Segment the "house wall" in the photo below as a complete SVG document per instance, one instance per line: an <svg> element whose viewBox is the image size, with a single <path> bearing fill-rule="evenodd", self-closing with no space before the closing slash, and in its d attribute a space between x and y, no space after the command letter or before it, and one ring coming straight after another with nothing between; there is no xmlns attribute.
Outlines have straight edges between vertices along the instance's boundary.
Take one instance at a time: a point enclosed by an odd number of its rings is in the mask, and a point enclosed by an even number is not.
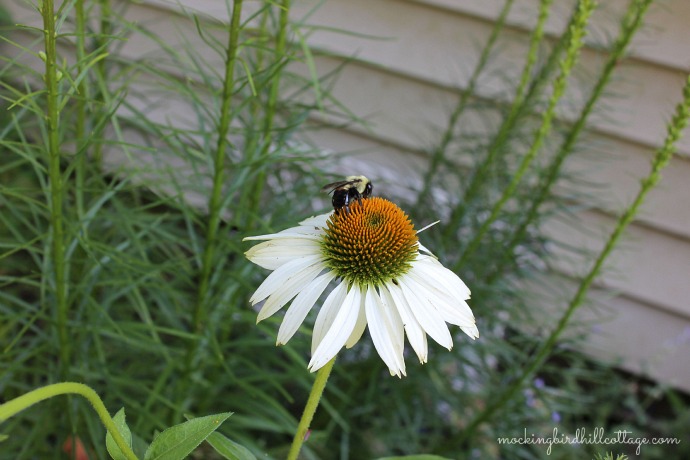
<svg viewBox="0 0 690 460"><path fill-rule="evenodd" d="M327 0L310 15L307 23L354 32L347 34L324 30L310 34L308 41L316 50L329 53L314 60L321 74L354 56L340 76L333 93L355 114L369 121L367 125L317 131L311 138L321 147L333 151L358 151L360 161L383 180L404 176L412 187L419 183L428 149L437 140L457 99L457 88L464 88L503 4L502 0ZM615 252L597 286L614 289L615 294L599 295L602 307L596 315L584 311L583 316L594 323L586 351L599 358L620 359L622 368L651 376L656 380L690 391L690 137L686 134L660 185L652 192L619 249ZM620 64L614 78L617 97L607 98L605 110L594 115L590 124L592 142L607 161L590 162L592 155L574 158L567 167L587 173L587 179L607 185L597 208L582 210L576 218L592 232L577 232L565 221L555 221L546 226L550 234L575 246L595 249L602 246L618 215L637 193L640 178L648 174L650 158L665 136L665 125L679 100L690 63L690 1L667 0L651 8L645 27L632 43L630 57ZM476 91L483 98L506 98L505 74L520 76L530 31L536 20L537 0L518 0L512 8L493 69L501 69L501 79L489 70ZM601 1L581 58L583 68L595 70L606 58L596 45L616 35L618 15L628 3L622 0ZM178 33L161 19L174 17L175 2L147 0L141 5L131 5L129 17L139 17L163 34ZM571 11L572 1L557 1L546 27L547 41L561 33ZM228 18L224 2L209 0L186 0L180 2L215 18ZM571 277L585 272L589 262L564 258L555 264L561 274ZM319 4L316 0L296 0L292 11L294 20L302 17ZM146 52L146 45L133 39L124 50L134 56ZM14 4L9 6L18 21L30 13ZM558 108L561 120L572 119L572 110L565 106ZM466 121L475 130L483 126L470 115ZM550 309L564 309L555 299Z"/></svg>

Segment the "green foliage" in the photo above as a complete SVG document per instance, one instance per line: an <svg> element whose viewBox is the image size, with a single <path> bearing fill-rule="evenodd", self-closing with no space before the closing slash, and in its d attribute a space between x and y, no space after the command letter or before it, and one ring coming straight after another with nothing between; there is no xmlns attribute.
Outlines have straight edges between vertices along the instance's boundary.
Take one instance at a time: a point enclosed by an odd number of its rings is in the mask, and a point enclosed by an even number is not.
<svg viewBox="0 0 690 460"><path fill-rule="evenodd" d="M233 441L219 433L214 432L206 439L218 454L229 460L256 460L256 457L245 447Z"/></svg>
<svg viewBox="0 0 690 460"><path fill-rule="evenodd" d="M310 327L284 347L275 348L278 318L259 323L247 300L265 274L244 259L242 237L283 229L318 211L310 199L326 181L326 155L309 145L310 117L318 110L346 123L360 123L330 91L338 72L320 76L306 40L313 29L289 17L290 2L229 2L227 22L178 8L161 16L167 20L136 22L143 9L135 2L67 2L58 7L44 0L31 27L2 28L3 66L0 70L0 288L0 393L7 402L55 381L78 380L94 388L108 408L126 407L114 416L114 427L140 458L274 458L286 456L313 379L306 369ZM572 196L557 197L553 187L577 179L564 175L563 164L576 153L588 118L603 97L614 70L641 24L651 0L632 0L605 63L573 124L558 123L554 113L577 69L577 57L595 3L578 1L566 33L550 47L543 44L543 27L552 2L543 0L523 71L508 106L476 97L476 90L506 26L504 22L513 2L508 0L478 64L430 155L421 190L406 205L416 223L447 219L421 236L424 243L468 282L482 336L475 344L459 338L452 352L431 347L429 362L423 367L408 360L408 377L393 380L367 340L345 353L335 366L303 451L304 458L549 458L542 446L498 445L496 437L521 435L523 426L546 436L556 425L569 434L584 425L662 437L686 432L688 399L676 392L641 383L577 352L581 337L560 337L575 310L584 305L588 288L670 156L689 114L687 91L640 194L573 295L563 282L550 285L567 309L557 325L541 322L532 304L537 293L517 294L523 283L548 274L549 242L539 227L549 215L568 213ZM79 437L96 458L126 458L99 414L75 397L51 399L3 421L0 459L57 458L65 439ZM461 129L469 110L499 122L495 133L480 138ZM686 446L643 446L645 459L689 455ZM596 446L558 446L560 459L598 456ZM452 184L458 191L439 200L438 184ZM129 46L153 50L132 59ZM663 405L662 416L649 418L650 408ZM468 168L459 168L457 158L468 159ZM201 416L184 422L186 412ZM547 329L534 335L533 324Z"/></svg>
<svg viewBox="0 0 690 460"><path fill-rule="evenodd" d="M130 430L126 423L125 411L123 407L113 418L113 420L119 432L124 439L128 447L132 448L132 435ZM126 456L117 445L110 432L106 432L106 447L110 457L114 460L126 460Z"/></svg>
<svg viewBox="0 0 690 460"><path fill-rule="evenodd" d="M144 460L162 460L166 459L175 460L181 460L185 458L203 441L218 428L232 414L228 413L196 418L172 427L165 430L156 436L144 455Z"/></svg>
<svg viewBox="0 0 690 460"><path fill-rule="evenodd" d="M628 460L628 456L623 454L619 454L614 457L613 453L609 452L605 454L598 454L597 453L593 460Z"/></svg>

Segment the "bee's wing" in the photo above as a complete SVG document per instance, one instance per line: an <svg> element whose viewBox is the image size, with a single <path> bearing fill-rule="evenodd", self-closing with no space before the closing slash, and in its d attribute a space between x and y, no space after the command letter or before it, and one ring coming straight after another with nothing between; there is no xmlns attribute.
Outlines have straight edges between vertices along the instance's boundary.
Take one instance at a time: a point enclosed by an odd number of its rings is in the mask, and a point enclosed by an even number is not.
<svg viewBox="0 0 690 460"><path fill-rule="evenodd" d="M335 182L324 185L321 189L322 192L330 193L337 189L346 185L348 185L353 183L356 181L337 181L339 182Z"/></svg>

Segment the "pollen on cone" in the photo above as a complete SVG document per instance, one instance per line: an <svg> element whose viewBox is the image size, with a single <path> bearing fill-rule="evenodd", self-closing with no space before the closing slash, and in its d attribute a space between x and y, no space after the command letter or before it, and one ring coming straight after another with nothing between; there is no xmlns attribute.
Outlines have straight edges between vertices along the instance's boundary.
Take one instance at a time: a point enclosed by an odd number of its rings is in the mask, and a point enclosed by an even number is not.
<svg viewBox="0 0 690 460"><path fill-rule="evenodd" d="M405 273L417 253L417 235L409 217L395 204L382 198L374 197L351 204L347 213L344 209L333 214L327 223L326 233L322 245L327 264L342 277L358 284L374 283L390 280Z"/></svg>

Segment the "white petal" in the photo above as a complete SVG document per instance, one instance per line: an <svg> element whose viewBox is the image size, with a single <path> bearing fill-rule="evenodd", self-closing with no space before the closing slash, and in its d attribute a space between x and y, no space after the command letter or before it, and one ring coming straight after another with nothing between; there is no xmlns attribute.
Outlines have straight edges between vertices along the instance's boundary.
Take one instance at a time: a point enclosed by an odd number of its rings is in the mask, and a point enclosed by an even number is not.
<svg viewBox="0 0 690 460"><path fill-rule="evenodd" d="M416 233L420 233L437 224L441 221L439 220L436 221L416 231Z"/></svg>
<svg viewBox="0 0 690 460"><path fill-rule="evenodd" d="M365 297L366 296L362 295L360 304L358 314L357 322L350 336L346 342L345 347L349 349L357 343L362 336L366 328L367 322L367 317L365 311Z"/></svg>
<svg viewBox="0 0 690 460"><path fill-rule="evenodd" d="M469 326L465 327L461 326L461 330L473 339L475 339L479 338L479 332L475 324L471 326Z"/></svg>
<svg viewBox="0 0 690 460"><path fill-rule="evenodd" d="M425 332L424 331L412 312L410 307L399 286L392 283L388 283L381 289L381 293L386 302L396 307L401 318L407 336L413 349L422 363L426 363L428 355L428 346Z"/></svg>
<svg viewBox="0 0 690 460"><path fill-rule="evenodd" d="M450 290L458 298L462 300L468 300L471 294L470 290L461 279L452 271L443 266L439 261L432 257L424 255L419 255L417 259L413 262L413 266L418 265L422 268L429 271L428 278L438 281L444 290Z"/></svg>
<svg viewBox="0 0 690 460"><path fill-rule="evenodd" d="M418 246L420 251L428 254L432 257L435 257L431 251L423 245L422 244L422 243L418 241Z"/></svg>
<svg viewBox="0 0 690 460"><path fill-rule="evenodd" d="M417 284L407 275L402 275L398 280L403 293L408 302L415 317L419 322L423 329L437 342L449 350L452 348L452 338L445 322L428 298L423 296L424 293L419 291Z"/></svg>
<svg viewBox="0 0 690 460"><path fill-rule="evenodd" d="M353 330L357 321L362 294L357 287L353 287L347 294L334 319L323 338L318 345L312 357L308 366L309 370L313 372L317 370L326 364L342 349Z"/></svg>
<svg viewBox="0 0 690 460"><path fill-rule="evenodd" d="M318 238L323 232L322 226L306 225L301 225L289 228L276 233L270 234L251 236L243 238L243 241L280 239L283 238Z"/></svg>
<svg viewBox="0 0 690 460"><path fill-rule="evenodd" d="M294 238L284 238L286 239L271 240L256 245L249 249L245 254L250 261L266 269L275 270L284 264L298 257L302 257L308 255L316 255L320 254L320 245L318 240Z"/></svg>
<svg viewBox="0 0 690 460"><path fill-rule="evenodd" d="M298 258L284 264L279 268L271 273L262 283L251 297L250 301L253 305L263 300L275 292L283 286L287 284L303 270L315 265L320 266L322 270L326 268L320 256L311 255Z"/></svg>
<svg viewBox="0 0 690 460"><path fill-rule="evenodd" d="M291 278L272 293L267 299L257 316L257 323L271 316L279 310L293 298L308 286L319 274L325 267L322 263L316 263L299 271Z"/></svg>
<svg viewBox="0 0 690 460"><path fill-rule="evenodd" d="M322 228L326 227L328 220L334 212L330 212L316 216L313 216L304 220L299 222L300 226L309 226Z"/></svg>
<svg viewBox="0 0 690 460"><path fill-rule="evenodd" d="M246 237L241 241L268 240L274 240L288 238L299 238L316 240L321 237L322 231L317 232L297 231L302 228L295 227L296 231L287 232L287 231L282 232L273 234L261 235Z"/></svg>
<svg viewBox="0 0 690 460"><path fill-rule="evenodd" d="M335 273L331 271L320 276L315 279L299 293L290 306L287 311L279 329L277 339L277 345L286 344L299 328L309 312L328 285L335 277Z"/></svg>
<svg viewBox="0 0 690 460"><path fill-rule="evenodd" d="M371 337L375 347L379 355L388 367L391 374L400 377L405 374L405 366L403 357L404 339L403 325L399 315L394 306L385 303L373 287L368 287L366 294L365 305L367 321Z"/></svg>
<svg viewBox="0 0 690 460"><path fill-rule="evenodd" d="M313 355L321 341L332 324L335 317L347 294L347 283L343 281L339 283L327 297L319 311L312 334L312 342L311 353Z"/></svg>
<svg viewBox="0 0 690 460"><path fill-rule="evenodd" d="M451 294L449 290L444 290L444 286L436 276L437 271L431 271L418 264L413 264L412 268L406 275L418 284L418 289L413 289L421 298L420 291L424 290L424 296L430 299L433 304L446 322L463 327L472 327L475 323L474 317L468 305L464 300L458 299Z"/></svg>

